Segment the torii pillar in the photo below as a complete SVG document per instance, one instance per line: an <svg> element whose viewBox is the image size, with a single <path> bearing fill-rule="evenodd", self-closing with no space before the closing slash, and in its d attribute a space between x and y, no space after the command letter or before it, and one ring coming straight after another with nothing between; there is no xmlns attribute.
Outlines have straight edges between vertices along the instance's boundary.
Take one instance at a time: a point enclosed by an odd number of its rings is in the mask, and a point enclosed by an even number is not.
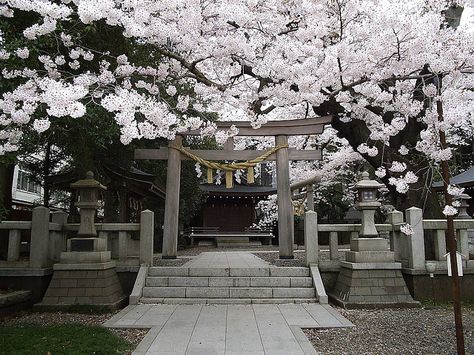
<svg viewBox="0 0 474 355"><path fill-rule="evenodd" d="M279 259L293 259L294 223L293 210L289 177L289 163L288 148L281 148L276 153L277 179L277 193L278 215L279 254ZM288 137L284 135L279 135L275 137L276 146L288 144Z"/></svg>
<svg viewBox="0 0 474 355"><path fill-rule="evenodd" d="M170 148L168 155L168 157L166 191L165 204L164 225L162 259L175 259L177 256L177 245L179 214L180 183L181 165L181 154L178 150ZM182 136L178 136L168 145L181 146L182 144Z"/></svg>
<svg viewBox="0 0 474 355"><path fill-rule="evenodd" d="M169 144L169 148L151 149L136 149L134 159L168 160L164 224L163 247L162 259L175 259L177 255L179 204L181 162L183 158L179 150L170 147L175 146L182 147L182 137L178 136ZM293 259L293 252L294 232L293 209L291 198L291 190L289 182L289 160L318 160L322 158L319 150L302 150L283 148L270 156L267 160L276 160L277 164L278 225L279 231L279 254L281 259ZM288 136L321 134L325 125L331 122L332 116L326 116L302 120L293 120L271 121L258 128L253 128L250 122L235 121L217 122L217 129L228 129L234 126L238 128L240 136L275 136L276 145L284 145L288 143ZM266 151L250 150L237 151L232 149L234 140L230 139L223 150L191 150L203 159L216 161L229 160L248 160L255 159ZM202 132L198 129L181 133L181 135L190 135L199 136Z"/></svg>

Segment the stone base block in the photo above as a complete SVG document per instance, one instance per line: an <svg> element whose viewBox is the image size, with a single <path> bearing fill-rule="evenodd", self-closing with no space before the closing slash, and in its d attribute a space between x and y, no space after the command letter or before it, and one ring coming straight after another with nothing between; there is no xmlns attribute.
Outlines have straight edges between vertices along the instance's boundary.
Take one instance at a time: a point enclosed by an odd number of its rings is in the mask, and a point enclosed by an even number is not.
<svg viewBox="0 0 474 355"><path fill-rule="evenodd" d="M74 265L68 270L67 264L60 264L61 268L55 268L52 279L44 296L42 301L37 307L50 309L59 308L63 308L74 305L82 305L105 306L112 309L122 306L126 301L126 297L123 292L116 272L114 263L98 263L95 268L92 268L93 264L87 264L89 268L79 268Z"/></svg>
<svg viewBox="0 0 474 355"><path fill-rule="evenodd" d="M354 263L386 263L384 262L390 263L395 262L394 252L388 251L347 251L346 254L346 261Z"/></svg>
<svg viewBox="0 0 474 355"><path fill-rule="evenodd" d="M355 238L350 241L350 250L359 252L364 251L389 251L389 240L382 238Z"/></svg>
<svg viewBox="0 0 474 355"><path fill-rule="evenodd" d="M102 251L106 251L107 247L106 243L106 239L100 238L93 238L87 237L89 238L71 238L67 240L67 250L70 251L81 252Z"/></svg>
<svg viewBox="0 0 474 355"><path fill-rule="evenodd" d="M394 307L416 307L420 306L419 302L413 300L404 281L399 263L397 268L392 267L397 264L393 263L390 268L384 269L368 268L364 269L347 267L348 265L341 265L341 270L337 279L335 287L329 296L333 302L345 308L371 308ZM343 264L352 264L347 262Z"/></svg>
<svg viewBox="0 0 474 355"><path fill-rule="evenodd" d="M111 251L94 251L90 252L62 252L60 256L60 264L71 264L92 263L103 263L107 262L111 260Z"/></svg>

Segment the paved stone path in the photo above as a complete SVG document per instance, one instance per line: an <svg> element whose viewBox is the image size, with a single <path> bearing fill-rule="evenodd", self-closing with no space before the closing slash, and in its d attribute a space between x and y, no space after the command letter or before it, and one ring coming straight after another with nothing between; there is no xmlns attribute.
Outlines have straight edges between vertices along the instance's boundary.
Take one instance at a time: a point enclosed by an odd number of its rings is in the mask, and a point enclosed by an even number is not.
<svg viewBox="0 0 474 355"><path fill-rule="evenodd" d="M268 263L249 252L205 252L183 265L183 267L194 268L253 268L268 267L270 263Z"/></svg>
<svg viewBox="0 0 474 355"><path fill-rule="evenodd" d="M350 327L354 325L329 305L313 304L264 304L242 305L160 305L130 305L106 322L105 326L115 328L151 328L133 354L174 355L303 355L318 354L300 328L319 328Z"/></svg>
<svg viewBox="0 0 474 355"><path fill-rule="evenodd" d="M148 304L130 305L104 323L104 326L114 328L151 328L133 354L168 355L311 355L318 354L300 328L319 328L350 327L354 325L327 304L308 303L306 304L221 304L212 305L194 304L179 305L165 304ZM273 266L248 252L204 252L181 267L193 269L233 269L268 268Z"/></svg>

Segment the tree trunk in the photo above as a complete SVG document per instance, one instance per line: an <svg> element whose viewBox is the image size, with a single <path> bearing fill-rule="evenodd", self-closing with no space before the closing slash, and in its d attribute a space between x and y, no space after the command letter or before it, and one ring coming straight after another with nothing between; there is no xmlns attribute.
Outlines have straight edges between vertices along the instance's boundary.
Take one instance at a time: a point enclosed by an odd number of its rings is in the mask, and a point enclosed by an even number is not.
<svg viewBox="0 0 474 355"><path fill-rule="evenodd" d="M7 219L11 213L12 205L12 191L15 163L0 163L0 220Z"/></svg>
<svg viewBox="0 0 474 355"><path fill-rule="evenodd" d="M410 188L407 193L403 194L397 192L395 186L389 184L389 175L381 179L389 190L390 201L397 210L403 211L408 208L414 206L422 209L426 218L438 218L443 217L441 209L436 192L433 191L431 187L433 171L428 160L420 154L416 154L416 151L412 151L407 155L403 156L398 151L401 145L413 148L418 140L420 132L423 128L422 124L414 118L411 118L404 129L398 134L390 139L388 147L379 141L371 143L378 148L379 152L378 156L372 157L366 154L361 154L366 161L375 169L382 167L390 167L393 161L404 162L407 166L407 171L413 171L418 177L418 183L410 184ZM321 106L312 108L318 115L333 115L333 119L331 123L332 127L337 131L339 136L346 139L356 152L359 144L370 142L370 132L365 123L355 118L349 122L342 122L339 118L339 114L343 114L344 110L334 99L323 103ZM392 117L388 116L383 118L389 122ZM383 151L383 162L380 156Z"/></svg>

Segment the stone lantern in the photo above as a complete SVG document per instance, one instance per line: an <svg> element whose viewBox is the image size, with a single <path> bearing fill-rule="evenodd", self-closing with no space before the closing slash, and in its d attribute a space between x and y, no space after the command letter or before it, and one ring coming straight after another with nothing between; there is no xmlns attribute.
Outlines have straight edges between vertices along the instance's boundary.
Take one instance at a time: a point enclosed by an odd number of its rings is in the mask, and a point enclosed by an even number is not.
<svg viewBox="0 0 474 355"><path fill-rule="evenodd" d="M99 201L99 191L107 188L94 179L94 175L92 171L88 171L86 174L86 178L71 184L71 188L77 190L79 195L79 199L74 205L79 208L80 218L80 226L77 235L84 237L95 237L97 234L95 227L95 215L96 211L99 206L98 199Z"/></svg>
<svg viewBox="0 0 474 355"><path fill-rule="evenodd" d="M99 190L105 190L104 186L94 179L94 174L89 171L84 179L71 184L72 188L78 191L79 199L74 205L80 209L80 225L77 237L67 239L67 251L60 254L60 263L53 264L53 277L39 306L50 308L62 308L77 304L94 305L114 309L121 307L127 300L117 275L115 261L111 260L111 251L107 251L106 239L96 237L97 233L95 227L95 214L98 207Z"/></svg>
<svg viewBox="0 0 474 355"><path fill-rule="evenodd" d="M375 224L375 212L382 204L377 200L378 196L378 190L385 185L370 179L367 172L361 173L361 180L354 186L358 196L358 201L355 206L362 214L361 227L358 238L351 239L351 250L346 253L346 260L350 262L360 263L361 262L366 263L394 262L394 253L389 250L389 240L379 237Z"/></svg>
<svg viewBox="0 0 474 355"><path fill-rule="evenodd" d="M340 261L341 269L333 289L328 294L335 303L346 308L354 308L364 304L371 307L412 307L418 305L411 296L401 273L402 266L400 262L395 262L395 253L389 248L389 240L379 237L374 220L375 210L382 205L377 199L379 190L383 185L374 180L370 180L368 172L362 172L360 181L355 186L358 196L356 207L362 214L361 228L357 238L352 238L350 242L350 251L346 251L346 261Z"/></svg>
<svg viewBox="0 0 474 355"><path fill-rule="evenodd" d="M382 204L377 200L378 196L378 189L382 188L384 185L374 180L370 180L368 172L363 172L361 175L361 179L355 186L356 191L357 189L358 201L356 204L356 208L362 212L362 223L360 233L359 232L360 237L369 238L375 238L379 236L375 226L375 222L374 218L375 212Z"/></svg>
<svg viewBox="0 0 474 355"><path fill-rule="evenodd" d="M457 218L458 219L471 219L471 217L467 212L467 208L469 207L468 200L472 199L471 198L470 196L464 193L459 196L459 197L461 205L460 205L458 209L459 211Z"/></svg>
<svg viewBox="0 0 474 355"><path fill-rule="evenodd" d="M77 234L77 238L71 238L68 242L68 251L105 251L105 240L100 238L95 238L97 234L95 227L95 217L96 211L99 206L99 191L107 188L95 180L93 172L89 171L86 174L86 178L71 184L70 187L78 191L79 199L74 205L79 208L80 218L80 226Z"/></svg>

